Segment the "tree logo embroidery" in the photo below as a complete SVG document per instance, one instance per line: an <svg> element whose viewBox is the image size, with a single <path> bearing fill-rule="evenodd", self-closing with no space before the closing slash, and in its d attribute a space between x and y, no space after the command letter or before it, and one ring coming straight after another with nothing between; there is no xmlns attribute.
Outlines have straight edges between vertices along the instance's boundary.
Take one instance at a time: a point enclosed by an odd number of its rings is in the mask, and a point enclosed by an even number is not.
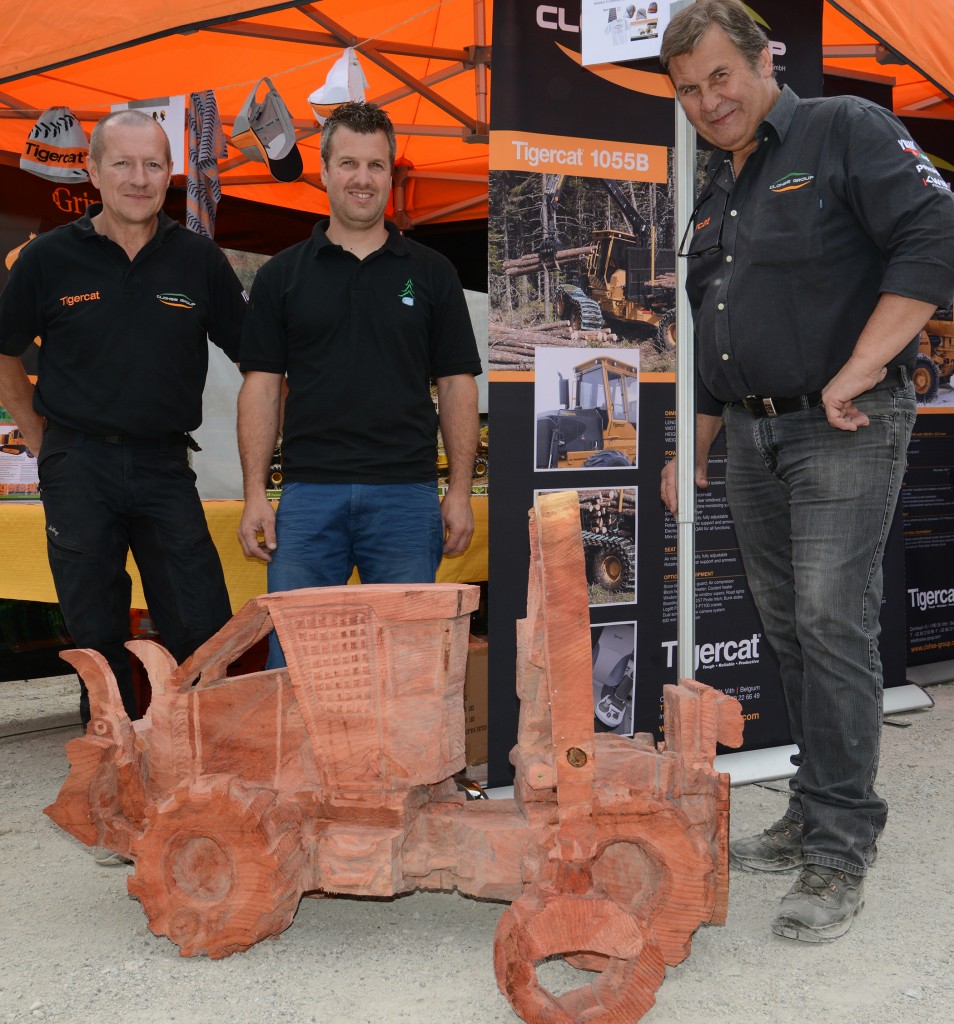
<svg viewBox="0 0 954 1024"><path fill-rule="evenodd" d="M409 278L399 296L403 304L410 306L414 306L414 291L412 279Z"/></svg>

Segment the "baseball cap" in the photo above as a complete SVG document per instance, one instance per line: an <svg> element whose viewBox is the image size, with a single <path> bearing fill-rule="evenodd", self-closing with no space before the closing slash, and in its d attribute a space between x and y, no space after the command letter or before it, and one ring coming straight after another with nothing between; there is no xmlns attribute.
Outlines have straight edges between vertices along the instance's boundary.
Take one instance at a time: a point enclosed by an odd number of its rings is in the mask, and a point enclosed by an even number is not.
<svg viewBox="0 0 954 1024"><path fill-rule="evenodd" d="M68 182L84 182L88 180L86 165L88 150L88 140L78 118L66 107L52 107L41 114L25 142L20 161L20 168L45 179L59 183Z"/></svg>
<svg viewBox="0 0 954 1024"><path fill-rule="evenodd" d="M273 177L278 181L293 182L301 176L303 169L302 159L296 143L296 138L291 116L284 102L268 77L259 81L246 99L235 119L230 143L249 158L266 163ZM260 102L255 97L263 83L267 85L267 92Z"/></svg>
<svg viewBox="0 0 954 1024"><path fill-rule="evenodd" d="M322 125L338 105L350 101L364 102L368 82L354 49L349 47L344 50L342 56L337 59L327 75L325 82L307 98L319 124Z"/></svg>

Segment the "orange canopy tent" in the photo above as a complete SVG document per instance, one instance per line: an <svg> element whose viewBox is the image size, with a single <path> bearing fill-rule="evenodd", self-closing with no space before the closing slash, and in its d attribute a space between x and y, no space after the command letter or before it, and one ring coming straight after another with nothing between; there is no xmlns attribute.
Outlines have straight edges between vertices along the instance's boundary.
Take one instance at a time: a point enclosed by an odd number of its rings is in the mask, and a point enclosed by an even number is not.
<svg viewBox="0 0 954 1024"><path fill-rule="evenodd" d="M62 0L0 1L0 162L17 166L22 147L39 114L51 106L67 106L82 120L87 131L113 104L214 90L227 138L236 114L258 80L269 76L293 117L305 170L299 182L275 183L264 165L229 147L229 158L219 164L224 195L311 212L328 212L320 180L319 127L307 101L347 46L355 47L369 84L365 97L386 106L398 134L397 170L391 215L403 226L487 218L488 35L492 0L318 0L312 3L252 3L235 0L167 0L133 5L126 0L99 0L86 14Z"/></svg>
<svg viewBox="0 0 954 1024"><path fill-rule="evenodd" d="M951 0L920 0L916 3L893 0L829 0L824 9L823 34L824 71L841 76L880 83L891 86L893 111L902 118L954 118L954 58L951 45L951 20L954 10Z"/></svg>
<svg viewBox="0 0 954 1024"><path fill-rule="evenodd" d="M328 210L320 182L319 132L306 97L320 85L345 46L355 45L370 85L366 96L385 105L399 130L398 174L393 215L405 226L487 217L488 42L492 0L316 0L310 3L251 3L238 0L162 0L134 5L125 0L99 0L87 15L61 0L0 0L0 163L17 166L22 145L40 112L53 105L67 105L90 127L113 103L214 90L227 133L250 88L263 76L270 77L293 114L305 171L300 182L276 184L263 166L233 150L220 168L225 195L322 214ZM954 65L947 44L952 0L827 0L824 21L825 72L890 86L894 111L905 118L954 118Z"/></svg>

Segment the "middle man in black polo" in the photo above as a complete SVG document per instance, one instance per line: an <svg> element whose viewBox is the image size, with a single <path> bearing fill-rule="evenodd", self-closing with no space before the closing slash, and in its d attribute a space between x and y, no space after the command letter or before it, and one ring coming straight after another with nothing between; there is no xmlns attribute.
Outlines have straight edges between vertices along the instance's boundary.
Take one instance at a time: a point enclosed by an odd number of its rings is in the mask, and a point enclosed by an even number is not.
<svg viewBox="0 0 954 1024"><path fill-rule="evenodd" d="M280 253L261 268L254 283L242 341L240 366L245 378L238 402L238 434L246 500L238 535L246 554L268 562L268 592L346 584L356 566L363 582L433 582L441 557L465 551L474 530L470 496L478 427L476 375L482 370L463 290L454 268L443 255L405 238L384 218L397 145L389 116L373 103L349 103L339 106L325 122L321 139L322 175L330 203L330 219L317 223L310 238ZM282 381L289 382L282 429L283 487L277 516L265 495L266 478L280 427ZM447 492L440 502L436 485L436 440L438 417L429 389L436 378L440 426L450 466ZM285 664L276 635L272 635L268 667Z"/></svg>

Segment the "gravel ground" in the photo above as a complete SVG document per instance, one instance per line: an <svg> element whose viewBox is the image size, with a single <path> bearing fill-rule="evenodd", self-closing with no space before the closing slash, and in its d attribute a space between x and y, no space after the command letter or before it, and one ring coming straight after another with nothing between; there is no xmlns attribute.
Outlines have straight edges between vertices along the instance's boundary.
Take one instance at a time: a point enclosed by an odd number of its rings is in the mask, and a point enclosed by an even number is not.
<svg viewBox="0 0 954 1024"><path fill-rule="evenodd" d="M394 900L304 899L292 926L278 938L224 960L181 959L174 944L150 934L141 907L125 893L128 868L100 868L84 847L53 825L41 810L53 800L67 772L63 743L78 734L75 677L0 683L0 1023L53 1020L70 1024L279 1024L493 1024L519 1021L493 981L492 936L503 905L425 892ZM897 716L886 726L879 788L893 809L876 866L869 875L865 908L849 935L829 947L793 942L773 936L768 923L792 876L765 877L733 871L728 925L698 931L688 960L670 970L643 1024L761 1024L776 1017L806 1024L947 1024L954 1019L954 861L954 684L931 687L934 709ZM733 835L755 832L784 812L784 782L733 789ZM549 988L560 986L561 971L554 965L540 970Z"/></svg>

